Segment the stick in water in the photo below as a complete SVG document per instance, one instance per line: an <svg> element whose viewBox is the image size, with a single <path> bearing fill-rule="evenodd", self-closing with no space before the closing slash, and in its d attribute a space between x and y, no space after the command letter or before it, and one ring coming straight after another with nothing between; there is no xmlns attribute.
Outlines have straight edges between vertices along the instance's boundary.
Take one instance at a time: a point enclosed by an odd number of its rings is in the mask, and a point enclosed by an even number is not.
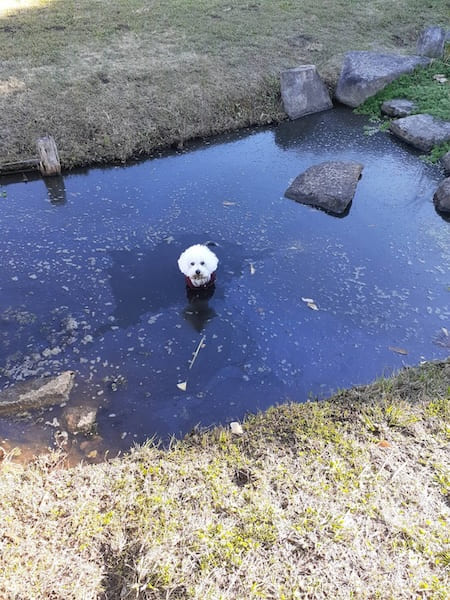
<svg viewBox="0 0 450 600"><path fill-rule="evenodd" d="M203 336L198 345L194 353L189 365L189 370L191 369L195 361L204 342L206 338L206 336Z"/></svg>

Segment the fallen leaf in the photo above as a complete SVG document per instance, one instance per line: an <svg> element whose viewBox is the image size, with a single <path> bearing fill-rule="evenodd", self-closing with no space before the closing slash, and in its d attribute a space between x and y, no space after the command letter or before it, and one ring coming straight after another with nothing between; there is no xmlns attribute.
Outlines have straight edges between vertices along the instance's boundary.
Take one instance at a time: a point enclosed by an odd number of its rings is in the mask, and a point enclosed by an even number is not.
<svg viewBox="0 0 450 600"><path fill-rule="evenodd" d="M230 424L231 432L234 434L238 435L242 435L244 432L242 427L240 423L238 422L231 422Z"/></svg>
<svg viewBox="0 0 450 600"><path fill-rule="evenodd" d="M186 391L187 387L187 381L185 381L177 384L177 387L182 391Z"/></svg>
<svg viewBox="0 0 450 600"><path fill-rule="evenodd" d="M408 353L408 351L404 349L399 347L395 347L389 346L389 348L387 348L393 352L403 355L407 355Z"/></svg>
<svg viewBox="0 0 450 600"><path fill-rule="evenodd" d="M379 446L377 447L386 448L391 447L391 444L385 440L381 440L377 445Z"/></svg>

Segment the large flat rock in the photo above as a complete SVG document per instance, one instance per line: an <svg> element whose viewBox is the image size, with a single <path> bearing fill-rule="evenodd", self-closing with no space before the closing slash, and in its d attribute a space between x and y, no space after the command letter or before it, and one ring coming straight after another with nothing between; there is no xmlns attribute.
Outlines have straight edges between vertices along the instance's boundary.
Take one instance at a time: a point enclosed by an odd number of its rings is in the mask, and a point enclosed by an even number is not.
<svg viewBox="0 0 450 600"><path fill-rule="evenodd" d="M17 384L0 392L0 416L7 416L30 410L63 403L67 402L74 383L75 373L72 371L66 371L57 376L32 379L32 380Z"/></svg>
<svg viewBox="0 0 450 600"><path fill-rule="evenodd" d="M374 95L402 74L412 72L416 67L429 65L430 59L422 56L404 56L392 54L384 54L365 51L354 51L346 54L335 94L337 99L344 104L352 107L356 107L363 103L366 99Z"/></svg>
<svg viewBox="0 0 450 600"><path fill-rule="evenodd" d="M283 71L281 74L281 92L284 108L290 119L296 119L306 115L330 109L333 105L328 91L324 83L321 79L314 65L304 65L299 67Z"/></svg>
<svg viewBox="0 0 450 600"><path fill-rule="evenodd" d="M357 184L363 169L363 164L347 161L328 161L311 167L297 177L285 192L285 196L301 203L318 207L330 213L338 215L344 213L354 196Z"/></svg>
<svg viewBox="0 0 450 600"><path fill-rule="evenodd" d="M402 140L423 151L428 152L436 145L443 143L450 140L450 122L437 119L427 114L417 114L395 120L390 123L390 131Z"/></svg>

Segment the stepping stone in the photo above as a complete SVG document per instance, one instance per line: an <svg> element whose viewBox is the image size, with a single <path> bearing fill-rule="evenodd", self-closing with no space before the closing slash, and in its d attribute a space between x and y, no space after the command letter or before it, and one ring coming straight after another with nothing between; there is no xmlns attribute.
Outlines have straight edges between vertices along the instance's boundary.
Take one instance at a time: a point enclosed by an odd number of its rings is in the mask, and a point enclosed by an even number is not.
<svg viewBox="0 0 450 600"><path fill-rule="evenodd" d="M444 50L447 32L444 28L437 26L431 26L423 30L418 40L416 50L418 55L434 58L443 58Z"/></svg>
<svg viewBox="0 0 450 600"><path fill-rule="evenodd" d="M381 109L382 113L394 117L403 117L408 116L416 109L416 105L412 101L405 99L394 99L383 102Z"/></svg>
<svg viewBox="0 0 450 600"><path fill-rule="evenodd" d="M450 177L443 180L438 187L434 195L433 200L435 206L437 210L443 212L450 213Z"/></svg>
<svg viewBox="0 0 450 600"><path fill-rule="evenodd" d="M357 162L328 161L311 167L297 177L285 192L285 196L298 202L320 208L332 214L337 215L344 213L354 197L357 184L364 166Z"/></svg>
<svg viewBox="0 0 450 600"><path fill-rule="evenodd" d="M325 85L321 79L314 65L305 65L298 67L281 72L281 93L285 112L286 112L290 119L296 119L303 116L325 110L331 109L333 106L329 93Z"/></svg>
<svg viewBox="0 0 450 600"><path fill-rule="evenodd" d="M390 123L390 128L391 132L404 141L423 151L428 152L436 145L443 143L450 140L450 122L437 119L427 114L417 114L395 120Z"/></svg>
<svg viewBox="0 0 450 600"><path fill-rule="evenodd" d="M358 106L401 75L412 71L419 66L427 66L431 59L420 56L403 56L391 54L385 54L363 51L354 51L346 54L335 94L337 99L342 103L352 107Z"/></svg>

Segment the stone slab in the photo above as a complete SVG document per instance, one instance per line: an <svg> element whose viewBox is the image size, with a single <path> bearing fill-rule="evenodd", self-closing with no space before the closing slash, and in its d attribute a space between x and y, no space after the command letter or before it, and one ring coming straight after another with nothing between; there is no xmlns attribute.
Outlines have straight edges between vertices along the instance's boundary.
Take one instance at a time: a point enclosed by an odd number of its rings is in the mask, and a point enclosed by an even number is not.
<svg viewBox="0 0 450 600"><path fill-rule="evenodd" d="M430 63L430 58L419 56L404 56L392 54L386 54L364 51L354 51L346 54L335 94L337 99L344 104L352 107L356 107L375 94L404 73L409 73L419 66L425 66Z"/></svg>
<svg viewBox="0 0 450 600"><path fill-rule="evenodd" d="M74 383L75 373L72 371L66 371L57 376L33 379L29 381L18 383L10 387L0 391L0 416L6 416L11 415L31 410L67 402Z"/></svg>
<svg viewBox="0 0 450 600"><path fill-rule="evenodd" d="M404 141L422 151L429 152L434 146L450 140L450 122L437 119L427 114L417 114L395 120L391 122L389 127L391 132Z"/></svg>
<svg viewBox="0 0 450 600"><path fill-rule="evenodd" d="M421 33L418 40L416 50L417 54L420 55L432 58L443 58L447 32L444 28L437 26L431 26L424 29Z"/></svg>
<svg viewBox="0 0 450 600"><path fill-rule="evenodd" d="M290 119L296 119L311 114L325 110L331 109L333 106L331 98L327 88L321 79L314 65L304 65L281 72L281 93L285 112L286 112Z"/></svg>
<svg viewBox="0 0 450 600"><path fill-rule="evenodd" d="M285 192L285 196L298 202L320 208L332 214L340 215L346 211L354 196L357 184L363 169L363 164L347 161L327 161L311 167L297 177Z"/></svg>

